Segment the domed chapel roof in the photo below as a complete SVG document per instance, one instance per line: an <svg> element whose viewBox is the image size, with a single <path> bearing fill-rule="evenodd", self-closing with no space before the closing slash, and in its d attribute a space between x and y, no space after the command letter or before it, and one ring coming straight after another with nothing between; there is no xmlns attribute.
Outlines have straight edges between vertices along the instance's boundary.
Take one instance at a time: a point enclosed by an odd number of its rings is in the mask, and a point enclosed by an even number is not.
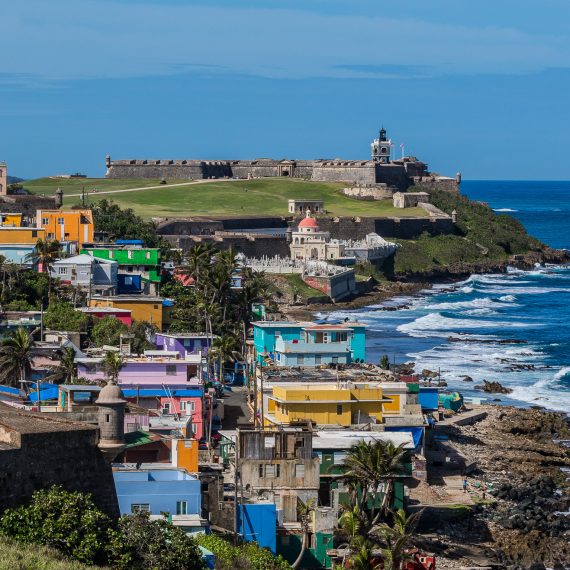
<svg viewBox="0 0 570 570"><path fill-rule="evenodd" d="M121 404L126 403L123 393L121 389L114 381L110 380L106 385L100 392L95 404Z"/></svg>
<svg viewBox="0 0 570 570"><path fill-rule="evenodd" d="M319 227L317 221L312 217L305 217L299 224L299 228L317 228Z"/></svg>

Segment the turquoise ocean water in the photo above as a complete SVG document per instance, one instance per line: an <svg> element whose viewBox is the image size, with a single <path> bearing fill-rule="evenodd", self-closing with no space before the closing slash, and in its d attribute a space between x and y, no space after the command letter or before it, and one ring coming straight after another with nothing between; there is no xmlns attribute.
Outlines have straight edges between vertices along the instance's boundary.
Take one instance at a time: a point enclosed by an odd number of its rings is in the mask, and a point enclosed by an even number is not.
<svg viewBox="0 0 570 570"><path fill-rule="evenodd" d="M540 405L550 409L570 412L570 267L545 266L528 271L511 270L505 275L478 275L453 285L439 285L416 296L393 299L382 304L351 311L341 311L319 315L323 320L334 321L346 318L356 319L368 325L367 354L368 361L376 362L384 353L397 362L415 360L417 372L425 368L438 371L451 387L460 389L465 395L483 395L472 387L484 379L498 381L514 391L508 396L500 395L501 402L519 405ZM464 181L461 191L471 198L486 202L498 212L503 212L518 218L531 234L553 247L570 249L570 182ZM407 307L396 311L382 311L386 305ZM474 382L465 382L461 376L470 376Z"/></svg>

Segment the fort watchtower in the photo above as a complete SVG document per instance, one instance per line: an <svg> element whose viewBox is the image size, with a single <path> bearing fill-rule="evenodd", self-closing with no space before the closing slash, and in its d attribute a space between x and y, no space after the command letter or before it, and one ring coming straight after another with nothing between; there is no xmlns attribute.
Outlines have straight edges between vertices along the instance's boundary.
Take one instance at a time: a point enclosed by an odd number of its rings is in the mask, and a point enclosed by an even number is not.
<svg viewBox="0 0 570 570"><path fill-rule="evenodd" d="M120 387L119 387L112 378L100 392L98 398L95 403L99 407L98 418L98 422L100 433L100 438L98 446L110 463L114 458L125 449L124 424L125 407L127 402Z"/></svg>
<svg viewBox="0 0 570 570"><path fill-rule="evenodd" d="M5 162L4 161L0 161L0 195L7 195L7 188L8 184L7 179L7 167Z"/></svg>
<svg viewBox="0 0 570 570"><path fill-rule="evenodd" d="M372 141L371 145L371 149L372 161L383 164L387 164L390 162L391 140L387 140L387 131L382 127L379 132L379 138Z"/></svg>

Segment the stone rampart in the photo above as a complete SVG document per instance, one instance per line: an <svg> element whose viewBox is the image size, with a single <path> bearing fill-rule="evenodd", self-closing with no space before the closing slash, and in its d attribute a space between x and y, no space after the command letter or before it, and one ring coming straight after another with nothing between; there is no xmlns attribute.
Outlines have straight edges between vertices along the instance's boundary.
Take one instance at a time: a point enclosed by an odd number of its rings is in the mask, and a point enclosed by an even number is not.
<svg viewBox="0 0 570 570"><path fill-rule="evenodd" d="M0 510L9 507L15 507L29 501L34 491L47 488L57 484L70 491L78 491L92 494L95 502L103 511L114 517L119 515L118 505L111 467L105 460L97 445L99 439L97 427L43 417L23 411L11 409L6 411L7 406L0 405Z"/></svg>
<svg viewBox="0 0 570 570"><path fill-rule="evenodd" d="M414 188L414 191L420 191L424 189L429 190L440 190L457 193L460 193L460 183L457 179L446 177L437 177L433 176L431 177L416 177L412 179L413 183L417 188Z"/></svg>
<svg viewBox="0 0 570 570"><path fill-rule="evenodd" d="M343 188L341 193L351 198L362 200L376 200L391 199L394 193L394 190L390 188L385 184L377 184L373 186L358 186Z"/></svg>
<svg viewBox="0 0 570 570"><path fill-rule="evenodd" d="M273 228L287 230L287 223L285 217L274 217L252 216L253 217L233 218L203 218L199 217L191 218L174 218L165 220L159 223L157 227L157 232L162 235L212 235L216 232L227 231L238 231Z"/></svg>
<svg viewBox="0 0 570 570"><path fill-rule="evenodd" d="M376 183L376 168L374 163L364 161L360 163L336 161L332 162L324 162L315 164L312 174L312 180L327 182L348 182L360 185L372 185Z"/></svg>

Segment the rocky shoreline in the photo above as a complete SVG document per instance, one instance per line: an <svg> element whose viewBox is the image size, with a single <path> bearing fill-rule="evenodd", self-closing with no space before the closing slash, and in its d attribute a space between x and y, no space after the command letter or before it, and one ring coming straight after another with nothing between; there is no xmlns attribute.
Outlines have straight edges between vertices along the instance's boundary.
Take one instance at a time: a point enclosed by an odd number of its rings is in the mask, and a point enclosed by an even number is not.
<svg viewBox="0 0 570 570"><path fill-rule="evenodd" d="M459 517L443 521L437 530L419 536L425 546L438 554L438 570L458 570L465 567L484 564L493 568L540 570L546 568L565 569L570 560L570 449L567 443L570 439L570 424L567 416L535 408L525 409L511 407L481 406L481 410L487 413L485 418L469 426L446 426L444 430L454 451L463 457L467 466L468 498L472 504L468 505ZM436 470L426 492L432 492L434 508L441 500L441 493L436 492L441 481Z"/></svg>

